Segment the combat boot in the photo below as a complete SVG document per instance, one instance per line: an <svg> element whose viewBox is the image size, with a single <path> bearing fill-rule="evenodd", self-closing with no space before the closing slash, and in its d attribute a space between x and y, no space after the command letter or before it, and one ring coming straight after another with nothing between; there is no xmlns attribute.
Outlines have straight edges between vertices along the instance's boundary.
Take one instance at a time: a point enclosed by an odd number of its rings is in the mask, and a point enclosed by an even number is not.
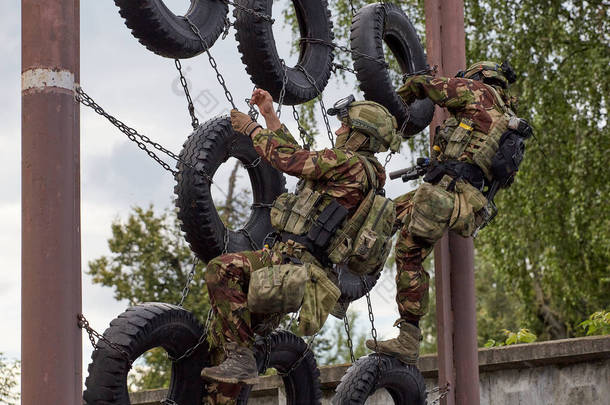
<svg viewBox="0 0 610 405"><path fill-rule="evenodd" d="M227 358L218 366L203 368L201 372L201 377L206 380L211 381L232 384L244 383L249 384L253 384L258 376L257 364L252 349L245 347L241 347L234 343L230 342L225 346L227 353Z"/></svg>
<svg viewBox="0 0 610 405"><path fill-rule="evenodd" d="M398 337L393 339L377 342L377 347L376 349L374 340L366 340L366 347L381 354L385 354L396 358L406 364L412 365L416 365L419 355L419 348L422 337L420 329L414 325L406 322L401 322L399 326L400 331Z"/></svg>

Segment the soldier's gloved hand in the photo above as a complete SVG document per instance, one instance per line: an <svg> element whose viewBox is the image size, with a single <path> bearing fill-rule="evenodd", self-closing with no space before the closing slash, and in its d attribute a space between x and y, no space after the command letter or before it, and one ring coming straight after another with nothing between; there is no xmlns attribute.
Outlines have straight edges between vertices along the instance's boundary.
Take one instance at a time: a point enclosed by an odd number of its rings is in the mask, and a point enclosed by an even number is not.
<svg viewBox="0 0 610 405"><path fill-rule="evenodd" d="M532 136L533 130L530 124L526 120L522 118L512 117L509 121L508 127L518 132L521 137L526 139Z"/></svg>
<svg viewBox="0 0 610 405"><path fill-rule="evenodd" d="M232 109L230 114L232 127L235 131L250 137L253 132L258 128L262 127L248 115L241 112L236 109Z"/></svg>

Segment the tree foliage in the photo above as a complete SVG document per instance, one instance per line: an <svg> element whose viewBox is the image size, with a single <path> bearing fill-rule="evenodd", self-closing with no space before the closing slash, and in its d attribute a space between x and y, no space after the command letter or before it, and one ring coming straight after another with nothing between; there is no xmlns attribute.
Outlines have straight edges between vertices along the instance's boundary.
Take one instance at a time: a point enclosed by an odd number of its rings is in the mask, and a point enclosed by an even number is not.
<svg viewBox="0 0 610 405"><path fill-rule="evenodd" d="M0 404L13 405L18 405L21 396L14 390L17 388L20 374L20 362L7 359L0 351Z"/></svg>

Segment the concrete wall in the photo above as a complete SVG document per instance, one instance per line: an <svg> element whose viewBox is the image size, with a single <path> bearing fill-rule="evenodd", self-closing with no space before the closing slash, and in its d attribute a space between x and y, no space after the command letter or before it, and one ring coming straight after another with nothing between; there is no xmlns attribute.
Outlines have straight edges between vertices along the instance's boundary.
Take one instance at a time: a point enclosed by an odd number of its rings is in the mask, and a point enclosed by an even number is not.
<svg viewBox="0 0 610 405"><path fill-rule="evenodd" d="M610 336L581 338L479 350L479 359L481 390L481 405L610 405ZM267 376L260 378L258 383L254 386L248 405L286 405L282 381L279 376ZM323 405L329 404L335 389L349 365L321 366L321 380L324 398ZM425 378L429 390L435 387L438 374L436 355L427 355L420 359L419 367ZM159 405L159 401L165 398L165 389L132 394L132 405ZM387 392L379 391L367 401L368 405L394 404ZM437 396L433 393L429 397L429 403Z"/></svg>

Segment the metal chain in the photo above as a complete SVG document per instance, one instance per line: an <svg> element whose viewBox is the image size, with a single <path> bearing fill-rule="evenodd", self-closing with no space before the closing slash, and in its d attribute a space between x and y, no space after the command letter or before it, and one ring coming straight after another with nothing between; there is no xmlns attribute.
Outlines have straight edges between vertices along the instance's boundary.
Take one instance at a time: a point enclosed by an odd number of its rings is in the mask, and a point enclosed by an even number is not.
<svg viewBox="0 0 610 405"><path fill-rule="evenodd" d="M367 54L357 51L351 49L345 46L337 44L336 43L317 38L312 38L306 37L304 38L300 38L299 42L306 42L316 44L320 44L335 48L345 52L359 56L364 58L378 63L384 67L388 69L389 65L383 58L376 58Z"/></svg>
<svg viewBox="0 0 610 405"><path fill-rule="evenodd" d="M307 150L310 150L311 146L311 138L310 136L305 129L301 124L300 117L298 111L297 111L295 106L293 104L292 108L293 112L293 117L297 123L298 128L299 132L299 135L303 143L303 148Z"/></svg>
<svg viewBox="0 0 610 405"><path fill-rule="evenodd" d="M179 59L175 59L175 65L178 71L180 78L180 82L183 88L188 105L187 107L191 118L191 124L194 130L198 129L199 122L195 114L195 110L193 102L188 89L188 83L184 75L183 75L181 62Z"/></svg>
<svg viewBox="0 0 610 405"><path fill-rule="evenodd" d="M388 165L392 158L395 152L391 152L386 156L384 164L384 170L385 170L387 165Z"/></svg>
<svg viewBox="0 0 610 405"><path fill-rule="evenodd" d="M320 106L323 118L327 131L328 137L330 141L332 147L334 147L334 140L326 110L323 100L322 92L321 92L313 78L302 65L298 64L297 63L296 68L303 72L310 84L315 88L318 95L318 99Z"/></svg>
<svg viewBox="0 0 610 405"><path fill-rule="evenodd" d="M351 9L352 16L354 16L356 12L355 8L353 4L352 0L349 0L349 4Z"/></svg>
<svg viewBox="0 0 610 405"><path fill-rule="evenodd" d="M258 118L259 113L258 112L254 107L255 106L251 103L251 99L249 98L245 98L245 101L247 105L249 108L248 114L251 118L252 120L256 121ZM256 88L258 87L254 86L253 91L257 89Z"/></svg>
<svg viewBox="0 0 610 405"><path fill-rule="evenodd" d="M88 321L83 314L78 314L77 317L78 322L77 323L78 327L85 330L88 333L89 339L94 349L94 350L99 348L98 344L94 341L96 337L99 343L100 340L106 343L110 347L123 356L127 361L131 369L132 361L130 358L130 355L117 344L111 341L93 329L90 325Z"/></svg>
<svg viewBox="0 0 610 405"><path fill-rule="evenodd" d="M199 39L203 46L208 57L210 65L214 70L216 74L217 79L219 83L222 87L224 91L226 97L233 109L237 109L236 108L232 95L228 89L225 81L223 76L219 71L218 66L216 61L211 54L206 40L203 37L199 29L189 18L185 16L184 18L187 22L190 28L195 34Z"/></svg>
<svg viewBox="0 0 610 405"><path fill-rule="evenodd" d="M374 341L375 352L379 354L378 348L377 331L374 324L374 316L370 296L370 292L365 277L361 275L361 281L365 289L366 293L366 297L368 310L368 314L371 325L371 335ZM381 372L381 360L380 356L376 356L377 358L377 373Z"/></svg>
<svg viewBox="0 0 610 405"><path fill-rule="evenodd" d="M317 333L316 333L309 338L306 349L303 352L300 358L296 360L286 372L281 372L278 370L277 372L281 377L285 377L289 375L295 370L297 369L302 362L306 357L309 352L311 352L311 348L314 341L317 335Z"/></svg>
<svg viewBox="0 0 610 405"><path fill-rule="evenodd" d="M350 357L352 364L355 362L355 358L353 348L353 344L351 336L350 329L349 321L347 313L346 313L343 319L344 321L344 327L346 332L347 338L348 347L350 352Z"/></svg>
<svg viewBox="0 0 610 405"><path fill-rule="evenodd" d="M239 10L260 18L272 24L276 21L271 17L271 16L255 10L247 8L241 5L229 0L221 0L225 3L234 7Z"/></svg>
<svg viewBox="0 0 610 405"><path fill-rule="evenodd" d="M178 172L170 168L168 164L162 160L152 151L147 148L146 144L148 144L171 158L193 170L204 177L210 184L215 184L212 178L204 169L198 169L191 164L183 160L177 155L162 146L158 143L153 141L145 135L140 134L134 129L128 126L105 111L78 85L75 90L75 100L86 106L91 108L98 114L103 116L122 132L142 150L143 150L166 170L177 176ZM217 187L223 192L223 190Z"/></svg>
<svg viewBox="0 0 610 405"><path fill-rule="evenodd" d="M353 74L357 74L358 73L354 69L337 63L333 63L332 65L332 69L333 73L336 72L337 69L344 70Z"/></svg>
<svg viewBox="0 0 610 405"><path fill-rule="evenodd" d="M283 73L282 86L279 97L277 110L276 111L278 118L281 117L281 109L284 101L286 89L287 79L287 68L284 60L280 58L280 60L282 67Z"/></svg>
<svg viewBox="0 0 610 405"><path fill-rule="evenodd" d="M182 307L184 302L190 291L190 284L191 284L195 274L197 264L198 264L199 260L196 256L193 260L192 268L187 277L187 279L182 291L181 296L181 298L178 304L179 307Z"/></svg>
<svg viewBox="0 0 610 405"><path fill-rule="evenodd" d="M441 387L436 387L426 393L427 394L435 393L438 392L438 397L431 401L429 405L438 405L442 399L444 399L448 394L451 390L449 381L445 386Z"/></svg>
<svg viewBox="0 0 610 405"><path fill-rule="evenodd" d="M226 226L224 235L223 240L224 245L222 253L223 255L227 253L228 252L229 238L229 230Z"/></svg>
<svg viewBox="0 0 610 405"><path fill-rule="evenodd" d="M160 403L162 405L179 405L176 402L168 398L161 400Z"/></svg>
<svg viewBox="0 0 610 405"><path fill-rule="evenodd" d="M205 323L204 330L202 334L199 338L197 343L193 346L185 351L180 357L175 358L166 353L169 360L175 363L180 361L191 356L198 348L200 346L206 341L208 333L209 326L213 315L213 310L211 307L208 313L207 318Z"/></svg>

